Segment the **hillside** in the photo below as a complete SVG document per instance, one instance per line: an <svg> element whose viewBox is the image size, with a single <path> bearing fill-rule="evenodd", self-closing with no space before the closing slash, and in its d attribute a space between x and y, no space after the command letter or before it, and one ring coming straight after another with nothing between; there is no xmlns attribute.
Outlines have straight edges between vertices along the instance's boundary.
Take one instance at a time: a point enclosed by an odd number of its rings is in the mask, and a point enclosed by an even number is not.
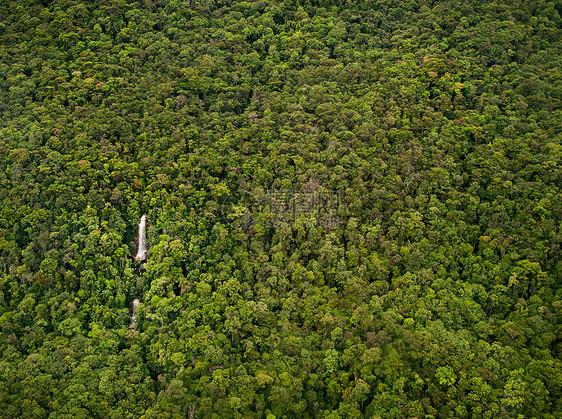
<svg viewBox="0 0 562 419"><path fill-rule="evenodd" d="M562 1L537 1L281 0L5 0L0 7L0 417L13 418L450 418L562 418ZM138 248L141 216L146 215L146 259Z"/></svg>

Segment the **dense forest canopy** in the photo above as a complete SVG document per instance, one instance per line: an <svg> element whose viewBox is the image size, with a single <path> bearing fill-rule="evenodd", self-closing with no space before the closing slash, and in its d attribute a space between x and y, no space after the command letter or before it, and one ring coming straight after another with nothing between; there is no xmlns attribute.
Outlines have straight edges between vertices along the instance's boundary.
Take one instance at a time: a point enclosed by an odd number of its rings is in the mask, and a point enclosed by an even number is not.
<svg viewBox="0 0 562 419"><path fill-rule="evenodd" d="M562 418L562 1L257 0L5 0L0 7L0 416L10 418L154 417L257 418ZM139 220L146 213L148 251L146 262L135 260Z"/></svg>

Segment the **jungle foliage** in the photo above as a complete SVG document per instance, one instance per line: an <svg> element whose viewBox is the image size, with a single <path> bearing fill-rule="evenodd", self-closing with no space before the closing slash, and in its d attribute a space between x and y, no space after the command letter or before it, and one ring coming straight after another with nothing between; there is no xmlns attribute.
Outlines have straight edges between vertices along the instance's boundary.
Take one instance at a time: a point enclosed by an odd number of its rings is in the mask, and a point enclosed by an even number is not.
<svg viewBox="0 0 562 419"><path fill-rule="evenodd" d="M10 418L214 417L219 418L449 418L562 418L562 47L562 1L259 0L6 0L0 3L0 414ZM281 218L264 199L284 190L302 196L323 194L336 210L328 212L320 205ZM138 221L146 213L150 251L145 265L134 261ZM141 300L135 328L130 328L130 301Z"/></svg>

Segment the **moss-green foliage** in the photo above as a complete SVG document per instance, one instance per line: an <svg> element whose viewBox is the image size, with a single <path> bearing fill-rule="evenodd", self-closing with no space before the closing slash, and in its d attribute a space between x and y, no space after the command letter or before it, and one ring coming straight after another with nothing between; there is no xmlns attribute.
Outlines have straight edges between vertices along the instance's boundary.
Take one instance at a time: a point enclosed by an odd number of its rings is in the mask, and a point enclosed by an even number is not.
<svg viewBox="0 0 562 419"><path fill-rule="evenodd" d="M9 0L0 6L0 417L184 417L249 418L562 417L562 233L561 2L534 1L361 1L97 0ZM145 266L134 261L138 220L147 213L149 253ZM130 329L131 299L141 300L135 329Z"/></svg>

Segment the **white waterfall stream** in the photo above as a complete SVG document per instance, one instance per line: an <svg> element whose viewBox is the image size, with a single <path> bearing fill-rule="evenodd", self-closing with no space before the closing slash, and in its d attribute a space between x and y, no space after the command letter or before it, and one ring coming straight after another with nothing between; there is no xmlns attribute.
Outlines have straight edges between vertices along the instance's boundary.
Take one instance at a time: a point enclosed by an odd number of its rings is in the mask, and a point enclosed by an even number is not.
<svg viewBox="0 0 562 419"><path fill-rule="evenodd" d="M146 215L143 215L140 220L138 234L138 249L137 254L135 258L137 260L145 260L147 255L146 240Z"/></svg>
<svg viewBox="0 0 562 419"><path fill-rule="evenodd" d="M137 308L138 307L140 303L138 299L134 299L132 302L132 315L130 324L130 328L136 328L136 324Z"/></svg>
<svg viewBox="0 0 562 419"><path fill-rule="evenodd" d="M146 235L146 215L142 215L139 223L138 234L138 248L137 253L135 257L136 260L141 261L145 261L147 256ZM134 299L131 303L132 307L132 313L130 325L130 329L136 329L136 325L137 309L140 303L138 299Z"/></svg>

